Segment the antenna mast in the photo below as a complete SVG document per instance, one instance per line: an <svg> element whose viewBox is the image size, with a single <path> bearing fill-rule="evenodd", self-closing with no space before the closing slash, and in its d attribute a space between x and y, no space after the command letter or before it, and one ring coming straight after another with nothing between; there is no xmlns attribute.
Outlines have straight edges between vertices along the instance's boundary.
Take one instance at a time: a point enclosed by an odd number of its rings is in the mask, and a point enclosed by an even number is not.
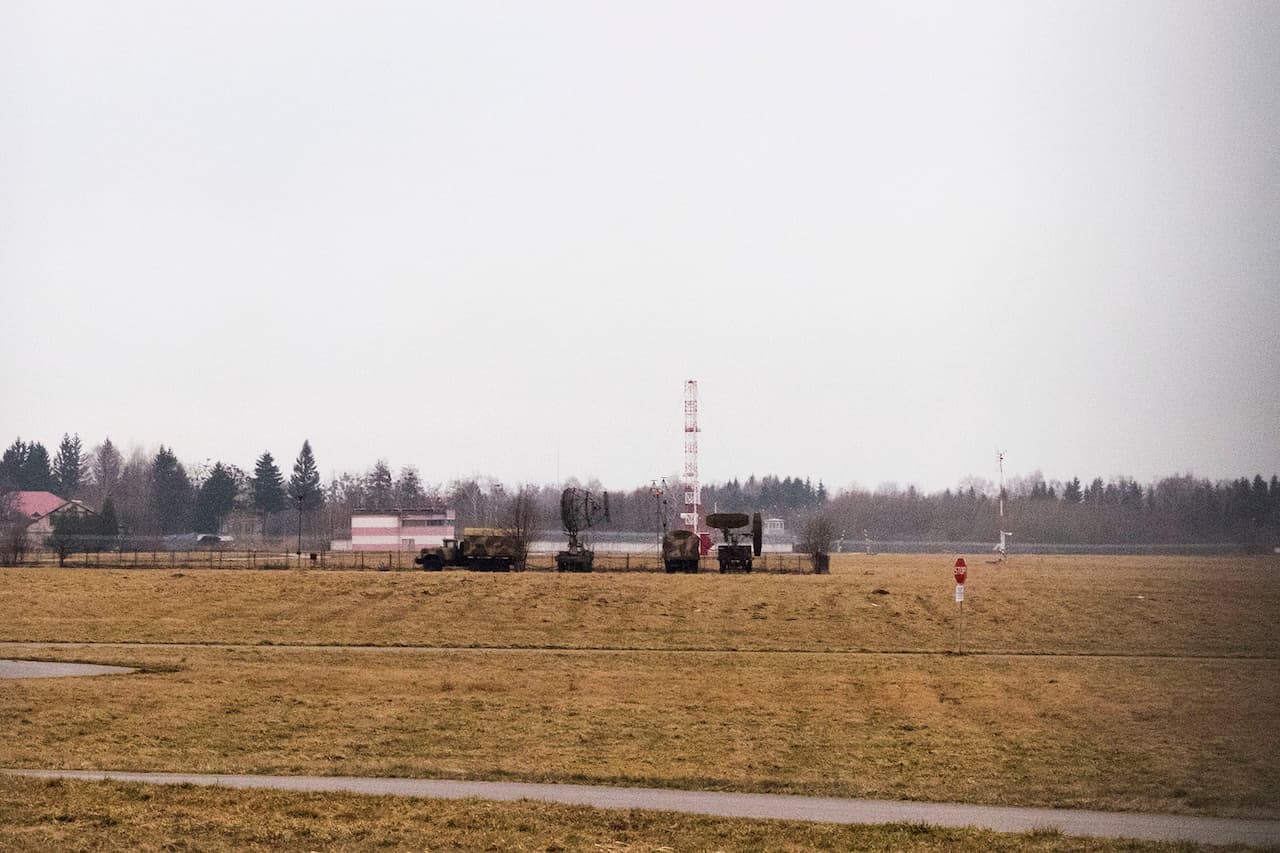
<svg viewBox="0 0 1280 853"><path fill-rule="evenodd" d="M684 404L684 510L680 518L693 534L699 534L700 500L700 485L698 477L698 396L696 380L689 380L685 383Z"/></svg>
<svg viewBox="0 0 1280 853"><path fill-rule="evenodd" d="M997 450L999 472L999 542L994 549L999 555L999 560L1003 561L1007 554L1007 538L1012 536L1011 532L1005 530L1005 520L1004 506L1005 492L1003 474L1003 463L1005 452Z"/></svg>
<svg viewBox="0 0 1280 853"><path fill-rule="evenodd" d="M997 451L999 471L999 507L1000 527L1003 528L1004 510L1004 495L1003 467L1004 451Z"/></svg>

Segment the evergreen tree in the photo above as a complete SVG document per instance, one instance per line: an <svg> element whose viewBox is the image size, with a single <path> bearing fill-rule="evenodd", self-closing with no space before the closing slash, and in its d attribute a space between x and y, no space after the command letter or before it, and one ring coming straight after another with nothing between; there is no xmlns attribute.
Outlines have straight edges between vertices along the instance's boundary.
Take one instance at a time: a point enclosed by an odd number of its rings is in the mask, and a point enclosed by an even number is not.
<svg viewBox="0 0 1280 853"><path fill-rule="evenodd" d="M397 505L403 508L421 507L426 501L426 495L416 467L410 465L402 468L394 488L394 500Z"/></svg>
<svg viewBox="0 0 1280 853"><path fill-rule="evenodd" d="M99 493L105 497L111 494L120 480L123 464L122 456L108 437L94 452L91 472Z"/></svg>
<svg viewBox="0 0 1280 853"><path fill-rule="evenodd" d="M87 552L92 549L96 536L98 520L92 516L80 512L68 511L53 515L51 534L45 539L45 545L57 553L60 566L64 565L67 555L76 551Z"/></svg>
<svg viewBox="0 0 1280 853"><path fill-rule="evenodd" d="M252 484L253 505L262 515L262 534L266 536L268 516L272 513L283 511L286 505L286 497L282 474L269 451L264 453L256 460Z"/></svg>
<svg viewBox="0 0 1280 853"><path fill-rule="evenodd" d="M98 531L103 541L101 546L108 549L116 538L119 532L119 525L113 500L108 496L104 500L98 519Z"/></svg>
<svg viewBox="0 0 1280 853"><path fill-rule="evenodd" d="M18 438L5 450L0 458L0 494L12 491L22 490L22 470L28 454L27 444Z"/></svg>
<svg viewBox="0 0 1280 853"><path fill-rule="evenodd" d="M1083 499L1083 492L1081 487L1081 483L1078 477L1073 477L1073 479L1064 485L1062 495L1062 502L1069 505L1079 504Z"/></svg>
<svg viewBox="0 0 1280 853"><path fill-rule="evenodd" d="M152 462L150 477L150 499L151 521L156 531L166 535L181 532L189 525L191 494L191 486L185 470L172 451L162 445Z"/></svg>
<svg viewBox="0 0 1280 853"><path fill-rule="evenodd" d="M86 472L86 464L83 458L81 441L78 435L72 436L64 433L56 456L53 463L53 475L60 497L70 500L79 496Z"/></svg>
<svg viewBox="0 0 1280 853"><path fill-rule="evenodd" d="M233 508L237 490L235 481L230 472L221 462L217 462L208 477L200 487L196 500L194 519L197 533L218 533L223 521Z"/></svg>
<svg viewBox="0 0 1280 853"><path fill-rule="evenodd" d="M47 449L40 442L34 442L27 445L27 452L21 466L20 475L21 489L31 491L48 491L53 492L56 488L51 466L50 459Z"/></svg>
<svg viewBox="0 0 1280 853"><path fill-rule="evenodd" d="M382 510L390 509L394 501L394 487L391 473L386 460L379 459L372 470L366 476L365 491L367 498L367 504L366 508Z"/></svg>
<svg viewBox="0 0 1280 853"><path fill-rule="evenodd" d="M320 484L320 476L309 441L305 439L302 448L295 462L289 488L289 494L300 506L302 511L314 511L320 507L323 496Z"/></svg>

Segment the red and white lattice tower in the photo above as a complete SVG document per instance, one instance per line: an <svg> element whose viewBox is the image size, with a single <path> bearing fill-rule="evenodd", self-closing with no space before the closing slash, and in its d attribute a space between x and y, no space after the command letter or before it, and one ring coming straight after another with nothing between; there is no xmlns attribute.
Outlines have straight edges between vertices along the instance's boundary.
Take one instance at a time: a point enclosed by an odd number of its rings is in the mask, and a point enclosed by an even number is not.
<svg viewBox="0 0 1280 853"><path fill-rule="evenodd" d="M699 533L700 504L701 494L698 471L698 421L697 380L690 380L685 383L684 406L684 506L681 518L686 527L693 533Z"/></svg>

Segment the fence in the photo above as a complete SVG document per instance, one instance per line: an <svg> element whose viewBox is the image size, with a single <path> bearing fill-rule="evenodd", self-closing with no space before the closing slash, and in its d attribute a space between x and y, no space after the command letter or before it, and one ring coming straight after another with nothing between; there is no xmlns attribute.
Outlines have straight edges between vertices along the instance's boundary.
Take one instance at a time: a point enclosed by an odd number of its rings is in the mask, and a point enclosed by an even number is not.
<svg viewBox="0 0 1280 853"><path fill-rule="evenodd" d="M61 565L70 568L281 570L289 569L405 571L421 569L413 563L416 551L321 551L298 554L276 550L228 550L224 549L166 550L157 548L92 551L68 553ZM661 560L653 550L647 553L595 553L594 571L613 572L663 572ZM786 574L809 573L814 571L808 554L767 552L754 559L753 571ZM58 552L41 549L27 552L21 564L26 567L56 567L60 565ZM555 553L537 552L529 554L527 566L528 571L555 571ZM719 569L714 557L703 557L700 566L701 572L715 572Z"/></svg>

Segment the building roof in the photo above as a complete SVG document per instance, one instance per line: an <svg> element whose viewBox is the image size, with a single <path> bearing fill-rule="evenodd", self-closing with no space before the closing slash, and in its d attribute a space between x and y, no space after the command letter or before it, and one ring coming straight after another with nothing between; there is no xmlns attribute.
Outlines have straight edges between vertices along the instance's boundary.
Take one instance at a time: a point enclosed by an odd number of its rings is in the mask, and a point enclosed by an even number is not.
<svg viewBox="0 0 1280 853"><path fill-rule="evenodd" d="M16 508L24 517L32 519L43 517L69 503L70 502L50 492L44 491L18 491L5 496L16 501Z"/></svg>
<svg viewBox="0 0 1280 853"><path fill-rule="evenodd" d="M453 511L453 507L443 503L414 507L378 509L356 508L351 511L353 515L361 515L384 516L414 514L444 514Z"/></svg>

